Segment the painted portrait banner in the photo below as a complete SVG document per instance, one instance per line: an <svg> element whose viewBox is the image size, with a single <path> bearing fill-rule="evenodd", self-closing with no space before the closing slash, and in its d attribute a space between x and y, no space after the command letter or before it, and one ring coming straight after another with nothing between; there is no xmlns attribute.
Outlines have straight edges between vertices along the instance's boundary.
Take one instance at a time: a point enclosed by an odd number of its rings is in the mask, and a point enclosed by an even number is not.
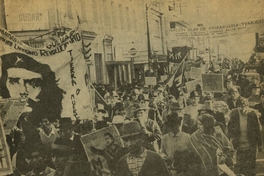
<svg viewBox="0 0 264 176"><path fill-rule="evenodd" d="M115 165L116 165L119 159L123 154L122 149L123 151L123 143L121 139L119 137L119 133L116 127L117 126L111 125L113 126L106 127L89 134L81 136L81 140L83 145L87 156L89 161L91 164L91 168L95 175L100 176L108 176L114 173Z"/></svg>
<svg viewBox="0 0 264 176"><path fill-rule="evenodd" d="M85 83L86 65L85 61L83 57L81 31L77 28L68 32L62 37L43 48L32 48L22 42L9 32L4 29L0 29L0 46L1 68L1 90L0 94L3 99L14 98L22 98L27 100L26 107L29 112L29 119L30 119L37 123L38 118L45 116L53 121L61 117L70 117L73 119L82 119L91 118L91 110L90 95Z"/></svg>
<svg viewBox="0 0 264 176"><path fill-rule="evenodd" d="M6 137L3 126L1 119L0 122L0 175L5 175L12 174L13 172L12 166L11 159L9 151L9 147L6 142Z"/></svg>

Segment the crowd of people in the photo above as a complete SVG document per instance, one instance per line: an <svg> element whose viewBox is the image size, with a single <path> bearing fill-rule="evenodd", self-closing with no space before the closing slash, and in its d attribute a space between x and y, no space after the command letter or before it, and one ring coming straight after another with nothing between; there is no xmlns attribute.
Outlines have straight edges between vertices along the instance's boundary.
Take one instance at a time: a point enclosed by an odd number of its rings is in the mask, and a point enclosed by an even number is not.
<svg viewBox="0 0 264 176"><path fill-rule="evenodd" d="M262 151L262 146L264 118L264 89L259 80L252 78L251 82L244 87L239 86L239 81L228 75L225 81L226 90L220 93L204 92L201 85L196 85L196 89L188 93L184 85L176 99L163 84L147 88L139 85L133 86L124 84L123 89L115 90L111 86L95 85L96 89L105 101L105 105L99 103L94 110L93 116L83 120L78 119L74 120L68 117L64 117L51 121L49 117L41 116L38 124L29 122L27 113L22 114L16 126L7 139L10 149L14 171L13 175L40 176L99 175L94 170L93 166L88 159L83 145L80 139L81 136L112 125L116 126L124 143L123 147L116 145L111 134L106 133L104 137L107 142L107 147L104 151L93 147L89 149L93 152L105 157L110 171L107 175L120 176L171 176L207 176L226 175L233 172L237 175L255 176L256 153Z"/></svg>

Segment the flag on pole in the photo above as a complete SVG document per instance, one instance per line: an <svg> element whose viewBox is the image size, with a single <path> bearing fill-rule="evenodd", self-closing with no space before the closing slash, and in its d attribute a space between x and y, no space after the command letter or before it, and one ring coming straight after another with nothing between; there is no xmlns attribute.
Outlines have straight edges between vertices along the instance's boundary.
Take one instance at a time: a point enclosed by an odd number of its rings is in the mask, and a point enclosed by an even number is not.
<svg viewBox="0 0 264 176"><path fill-rule="evenodd" d="M170 93L174 96L176 97L174 98L179 98L179 91L180 93L179 89L183 84L184 67L185 59L187 55L187 53L184 58L174 73L168 81L166 85L169 86L170 90Z"/></svg>

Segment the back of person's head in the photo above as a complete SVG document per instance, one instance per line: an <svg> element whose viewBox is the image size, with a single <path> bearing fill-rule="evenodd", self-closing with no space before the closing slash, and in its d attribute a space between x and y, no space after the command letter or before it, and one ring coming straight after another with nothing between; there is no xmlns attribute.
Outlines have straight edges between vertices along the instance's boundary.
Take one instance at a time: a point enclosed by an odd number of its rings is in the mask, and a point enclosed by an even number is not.
<svg viewBox="0 0 264 176"><path fill-rule="evenodd" d="M170 127L168 128L172 128L178 126L179 126L181 125L182 117L179 117L177 113L174 112L168 115L167 116L167 121L165 122L166 124L166 126Z"/></svg>

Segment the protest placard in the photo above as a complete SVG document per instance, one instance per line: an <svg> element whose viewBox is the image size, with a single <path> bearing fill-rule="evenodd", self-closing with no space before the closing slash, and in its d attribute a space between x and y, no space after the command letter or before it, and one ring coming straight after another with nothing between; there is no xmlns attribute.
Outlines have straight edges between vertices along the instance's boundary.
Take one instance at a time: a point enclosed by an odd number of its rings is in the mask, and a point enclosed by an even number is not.
<svg viewBox="0 0 264 176"><path fill-rule="evenodd" d="M1 119L0 122L0 175L5 175L12 174L13 172L12 166L11 159L9 151L9 148L6 142L6 137Z"/></svg>
<svg viewBox="0 0 264 176"><path fill-rule="evenodd" d="M189 81L185 83L185 84L187 88L188 92L191 92L195 90L196 89L196 85L199 84L201 84L202 80L201 82L201 79L197 79L195 80Z"/></svg>
<svg viewBox="0 0 264 176"><path fill-rule="evenodd" d="M190 76L189 74L190 78L195 79L201 79L202 69L201 68L191 67Z"/></svg>
<svg viewBox="0 0 264 176"><path fill-rule="evenodd" d="M26 101L21 101L21 99L7 99L0 109L1 115L1 119L3 123L4 127L4 130L6 134L10 134L11 131L17 122L24 109L26 108Z"/></svg>
<svg viewBox="0 0 264 176"><path fill-rule="evenodd" d="M104 176L109 175L113 172L118 161L120 157L120 153L124 145L123 146L123 142L119 137L119 133L117 129L113 124L112 126L106 127L89 134L81 136L81 140L83 145L88 159L91 164L91 168L93 172L97 175Z"/></svg>
<svg viewBox="0 0 264 176"><path fill-rule="evenodd" d="M204 92L222 92L224 91L223 76L222 74L202 74L202 87Z"/></svg>
<svg viewBox="0 0 264 176"><path fill-rule="evenodd" d="M155 77L145 77L145 84L148 85L157 85L157 78Z"/></svg>

